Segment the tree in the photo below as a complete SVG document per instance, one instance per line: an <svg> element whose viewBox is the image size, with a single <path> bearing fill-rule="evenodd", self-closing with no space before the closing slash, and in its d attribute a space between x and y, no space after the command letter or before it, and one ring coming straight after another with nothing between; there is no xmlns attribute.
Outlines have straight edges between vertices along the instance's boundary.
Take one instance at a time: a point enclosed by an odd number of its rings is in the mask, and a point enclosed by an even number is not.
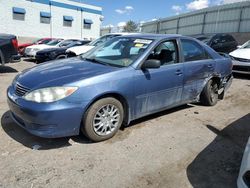
<svg viewBox="0 0 250 188"><path fill-rule="evenodd" d="M127 22L123 29L123 32L134 32L138 31L138 24L131 20Z"/></svg>

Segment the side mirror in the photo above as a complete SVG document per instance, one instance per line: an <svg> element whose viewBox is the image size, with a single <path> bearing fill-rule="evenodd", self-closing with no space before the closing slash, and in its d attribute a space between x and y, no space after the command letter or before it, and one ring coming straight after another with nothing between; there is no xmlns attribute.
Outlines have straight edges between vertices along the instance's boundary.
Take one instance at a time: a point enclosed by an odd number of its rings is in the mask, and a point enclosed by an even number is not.
<svg viewBox="0 0 250 188"><path fill-rule="evenodd" d="M144 69L155 69L160 68L161 64L160 60L152 59L148 59L150 60L146 60L143 64L141 68Z"/></svg>
<svg viewBox="0 0 250 188"><path fill-rule="evenodd" d="M243 45L238 45L237 48L241 48L242 46Z"/></svg>

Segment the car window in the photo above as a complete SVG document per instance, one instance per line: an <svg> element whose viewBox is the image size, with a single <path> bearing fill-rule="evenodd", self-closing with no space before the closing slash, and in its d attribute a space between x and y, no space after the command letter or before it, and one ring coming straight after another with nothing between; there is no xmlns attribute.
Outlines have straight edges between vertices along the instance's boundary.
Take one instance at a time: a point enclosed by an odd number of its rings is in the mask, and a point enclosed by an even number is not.
<svg viewBox="0 0 250 188"><path fill-rule="evenodd" d="M230 35L226 35L225 38L226 42L234 42L236 40Z"/></svg>
<svg viewBox="0 0 250 188"><path fill-rule="evenodd" d="M176 63L178 62L178 51L177 44L175 40L170 40L172 41L166 41L159 44L151 53L148 58L149 59L155 59L160 60L161 64L162 65L166 65Z"/></svg>
<svg viewBox="0 0 250 188"><path fill-rule="evenodd" d="M45 39L47 40L43 40L42 43L45 44L49 43L51 40L52 39Z"/></svg>
<svg viewBox="0 0 250 188"><path fill-rule="evenodd" d="M194 61L208 59L210 58L208 54L202 46L196 42L191 40L183 39L181 41L183 52L184 60L185 62L190 61Z"/></svg>

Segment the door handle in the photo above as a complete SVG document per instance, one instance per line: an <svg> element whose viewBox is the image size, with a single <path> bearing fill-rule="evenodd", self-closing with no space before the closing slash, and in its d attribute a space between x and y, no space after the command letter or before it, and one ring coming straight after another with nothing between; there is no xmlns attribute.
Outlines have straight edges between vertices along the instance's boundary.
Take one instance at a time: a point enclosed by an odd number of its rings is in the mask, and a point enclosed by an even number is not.
<svg viewBox="0 0 250 188"><path fill-rule="evenodd" d="M210 64L206 67L212 68L213 66L214 65Z"/></svg>
<svg viewBox="0 0 250 188"><path fill-rule="evenodd" d="M182 71L180 70L176 70L176 75L182 75Z"/></svg>

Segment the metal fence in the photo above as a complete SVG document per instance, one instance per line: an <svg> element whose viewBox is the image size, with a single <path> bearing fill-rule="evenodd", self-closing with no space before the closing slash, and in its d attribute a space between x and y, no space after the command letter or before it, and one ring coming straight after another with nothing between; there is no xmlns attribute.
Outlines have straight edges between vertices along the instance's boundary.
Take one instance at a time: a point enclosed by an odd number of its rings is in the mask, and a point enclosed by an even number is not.
<svg viewBox="0 0 250 188"><path fill-rule="evenodd" d="M176 34L191 35L211 33L239 33L250 32L250 1L244 1L242 2L217 6L212 7L180 15L172 17L161 19L154 21L148 22L141 25L141 32L146 33Z"/></svg>

